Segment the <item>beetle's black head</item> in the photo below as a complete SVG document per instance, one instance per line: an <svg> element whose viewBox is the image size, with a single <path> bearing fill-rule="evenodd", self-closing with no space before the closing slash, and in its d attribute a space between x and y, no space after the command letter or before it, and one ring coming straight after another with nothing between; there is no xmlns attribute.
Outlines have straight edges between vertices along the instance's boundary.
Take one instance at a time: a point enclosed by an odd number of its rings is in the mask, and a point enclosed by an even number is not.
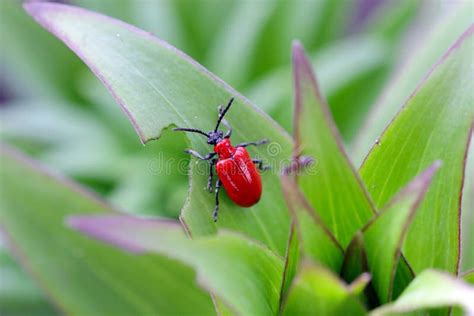
<svg viewBox="0 0 474 316"><path fill-rule="evenodd" d="M173 131L180 131L197 133L203 135L207 137L207 143L211 145L215 145L221 141L225 138L229 138L231 133L231 127L225 136L223 132L218 129L221 122L224 120L224 124L226 124L224 117L227 112L230 108L233 102L234 98L231 98L227 105L224 109L219 108L219 115L215 129L207 133L201 130L193 128L189 128L181 127L173 128Z"/></svg>
<svg viewBox="0 0 474 316"><path fill-rule="evenodd" d="M208 136L207 143L211 145L215 145L221 141L224 137L224 135L222 131L218 130L216 131L212 131L208 132Z"/></svg>

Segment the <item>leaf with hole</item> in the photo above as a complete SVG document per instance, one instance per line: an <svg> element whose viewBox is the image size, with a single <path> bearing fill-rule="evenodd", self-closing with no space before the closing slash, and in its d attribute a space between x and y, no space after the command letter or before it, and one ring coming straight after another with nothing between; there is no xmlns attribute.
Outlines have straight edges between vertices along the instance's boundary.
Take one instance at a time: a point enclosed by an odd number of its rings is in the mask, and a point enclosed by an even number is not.
<svg viewBox="0 0 474 316"><path fill-rule="evenodd" d="M214 207L214 197L205 190L208 170L204 162L191 161L190 192L180 218L193 236L215 233L218 226L238 231L263 242L283 256L285 251L290 222L278 181L278 173L284 160L290 156L291 141L287 134L267 116L252 105L234 90L183 53L166 43L143 31L119 21L72 6L47 3L28 3L25 8L38 22L63 41L86 63L108 88L131 121L143 142L158 138L163 130L172 125L210 130L215 125L218 104L226 104L231 97L235 97L234 104L226 119L234 126L233 142L253 141L268 138L272 143L266 147L250 149L252 155L262 158L273 167L273 171L262 174L264 190L263 196L258 204L248 209L238 207L225 198L222 199L220 217L217 225L212 221L211 214ZM204 154L211 150L203 136L192 134L189 137L190 147Z"/></svg>

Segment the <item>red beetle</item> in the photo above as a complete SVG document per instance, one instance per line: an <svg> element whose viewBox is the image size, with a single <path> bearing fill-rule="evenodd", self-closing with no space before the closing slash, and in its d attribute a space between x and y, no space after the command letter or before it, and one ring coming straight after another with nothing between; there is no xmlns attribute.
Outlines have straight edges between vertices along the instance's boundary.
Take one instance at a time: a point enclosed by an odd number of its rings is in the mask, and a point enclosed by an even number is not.
<svg viewBox="0 0 474 316"><path fill-rule="evenodd" d="M218 178L215 185L215 208L212 215L214 221L217 221L219 206L219 190L222 184L230 199L240 206L245 207L249 207L257 203L260 199L262 192L262 187L261 178L257 170L255 165L261 170L265 170L270 167L264 166L261 159L251 159L245 147L252 145L260 145L268 143L266 139L255 142L247 142L239 144L234 147L231 143L230 138L232 131L230 124L224 119L225 114L227 113L235 98L231 98L227 105L223 110L219 107L219 114L216 126L214 130L207 132L192 128L174 128L173 131L181 131L198 133L207 137L207 143L214 146L214 151L204 156L193 150L189 149L184 151L202 160L209 161L210 165L210 172L207 185L208 190L212 192L213 168L215 166ZM225 134L218 129L221 122L226 126L228 130Z"/></svg>

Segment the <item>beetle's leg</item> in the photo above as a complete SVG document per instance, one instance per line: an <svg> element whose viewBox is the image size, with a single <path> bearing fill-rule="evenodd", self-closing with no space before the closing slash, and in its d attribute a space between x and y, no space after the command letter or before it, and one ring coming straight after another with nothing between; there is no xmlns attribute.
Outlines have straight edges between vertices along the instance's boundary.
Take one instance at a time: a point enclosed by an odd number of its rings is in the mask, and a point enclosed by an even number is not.
<svg viewBox="0 0 474 316"><path fill-rule="evenodd" d="M217 161L215 158L210 161L210 168L208 180L207 184L207 188L209 192L212 192L212 188L213 174L213 168Z"/></svg>
<svg viewBox="0 0 474 316"><path fill-rule="evenodd" d="M264 171L270 169L271 167L267 165L264 166L263 163L264 162L260 159L252 159L252 162L256 164L259 170Z"/></svg>
<svg viewBox="0 0 474 316"><path fill-rule="evenodd" d="M215 206L214 210L212 214L212 217L215 223L217 221L219 208L219 191L221 186L221 182L219 178L216 182L215 189Z"/></svg>
<svg viewBox="0 0 474 316"><path fill-rule="evenodd" d="M212 152L203 157L202 155L195 151L190 149L185 150L185 152L199 159L207 161L210 160L210 170L207 184L207 188L211 193L212 191L213 169L213 167L217 161L218 160L213 157L217 154L214 152Z"/></svg>
<svg viewBox="0 0 474 316"><path fill-rule="evenodd" d="M236 147L246 147L251 145L255 146L264 145L262 144L266 144L270 141L267 139L262 139L262 140L254 142L247 142L241 143L235 146Z"/></svg>
<svg viewBox="0 0 474 316"><path fill-rule="evenodd" d="M204 160L209 160L213 158L216 154L215 152L212 152L203 157L202 155L195 151L190 149L188 149L184 151L184 152L189 154L199 159Z"/></svg>
<svg viewBox="0 0 474 316"><path fill-rule="evenodd" d="M227 129L227 131L224 137L225 138L230 138L232 134L232 126L230 124L227 120L223 118L221 122L223 123L223 124ZM219 106L218 109L219 114L220 116L223 110L223 107L221 106Z"/></svg>

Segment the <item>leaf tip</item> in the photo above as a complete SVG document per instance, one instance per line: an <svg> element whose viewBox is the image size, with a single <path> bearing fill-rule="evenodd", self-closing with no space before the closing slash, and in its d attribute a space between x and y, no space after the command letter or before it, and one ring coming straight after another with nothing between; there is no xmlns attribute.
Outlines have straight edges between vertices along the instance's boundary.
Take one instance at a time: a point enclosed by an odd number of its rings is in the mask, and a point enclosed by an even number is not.
<svg viewBox="0 0 474 316"><path fill-rule="evenodd" d="M23 5L22 5L24 9L28 14L32 16L35 15L36 11L38 7L38 2L34 2L30 1L23 3Z"/></svg>
<svg viewBox="0 0 474 316"><path fill-rule="evenodd" d="M300 41L296 40L294 40L292 44L292 59L294 67L295 77L296 78L297 78L303 74L307 74L305 75L311 77L313 76L312 71L312 67L307 57L303 46Z"/></svg>
<svg viewBox="0 0 474 316"><path fill-rule="evenodd" d="M351 293L356 295L361 293L366 287L372 279L372 275L368 272L364 272L361 274L347 286L348 289Z"/></svg>
<svg viewBox="0 0 474 316"><path fill-rule="evenodd" d="M23 9L32 17L41 24L43 25L44 24L40 21L41 17L44 12L48 7L59 6L64 5L62 4L56 3L52 3L36 1L28 1L24 3L23 4Z"/></svg>
<svg viewBox="0 0 474 316"><path fill-rule="evenodd" d="M304 55L304 49L302 43L298 40L296 39L292 41L292 52L293 58L296 58L298 56Z"/></svg>
<svg viewBox="0 0 474 316"><path fill-rule="evenodd" d="M136 244L120 237L118 234L114 234L113 230L117 228L118 221L120 221L120 217L114 216L115 217L107 216L89 216L70 216L65 219L65 224L72 229L91 237L116 246L126 251L133 253L138 253L143 252L142 248L136 246Z"/></svg>
<svg viewBox="0 0 474 316"><path fill-rule="evenodd" d="M440 160L436 160L409 184L406 189L408 191L422 191L426 190L431 182L432 179L437 170L441 167L442 163L442 161Z"/></svg>

